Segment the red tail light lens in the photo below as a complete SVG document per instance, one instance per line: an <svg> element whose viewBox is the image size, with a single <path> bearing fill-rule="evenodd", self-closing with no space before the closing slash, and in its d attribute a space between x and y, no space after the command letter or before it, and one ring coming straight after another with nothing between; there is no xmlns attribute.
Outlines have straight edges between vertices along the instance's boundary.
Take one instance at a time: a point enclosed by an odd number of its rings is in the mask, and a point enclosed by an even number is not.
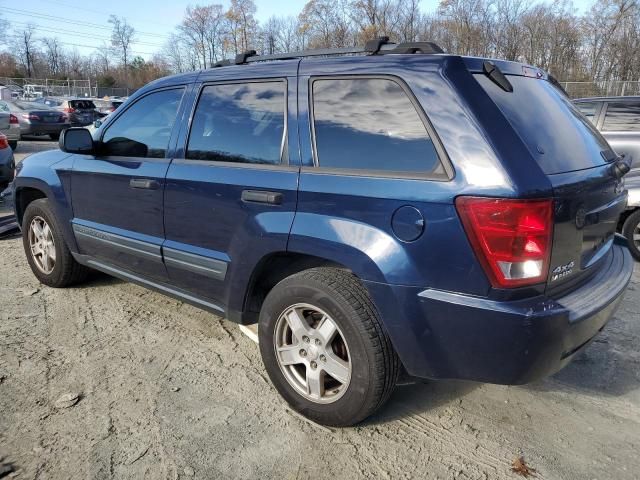
<svg viewBox="0 0 640 480"><path fill-rule="evenodd" d="M74 113L75 111L75 109L70 107L67 107L62 110L66 113Z"/></svg>
<svg viewBox="0 0 640 480"><path fill-rule="evenodd" d="M2 150L6 148L9 148L9 144L7 138L4 134L0 134L0 150Z"/></svg>
<svg viewBox="0 0 640 480"><path fill-rule="evenodd" d="M553 203L551 199L537 200L523 200L496 198L463 197L456 198L456 206L467 235L478 258L482 264L493 286L497 288L505 288L528 285L544 282L547 278L552 244L553 216Z"/></svg>
<svg viewBox="0 0 640 480"><path fill-rule="evenodd" d="M19 120L18 119L15 115L11 114L10 115L10 124L19 124Z"/></svg>

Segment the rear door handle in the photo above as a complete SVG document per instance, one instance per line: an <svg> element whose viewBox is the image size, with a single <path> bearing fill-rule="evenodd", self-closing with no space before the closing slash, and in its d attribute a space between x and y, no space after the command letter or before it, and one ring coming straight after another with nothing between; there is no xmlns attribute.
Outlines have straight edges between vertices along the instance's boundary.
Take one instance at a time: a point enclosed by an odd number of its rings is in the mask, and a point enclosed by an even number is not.
<svg viewBox="0 0 640 480"><path fill-rule="evenodd" d="M283 194L278 192L265 191L249 190L243 190L241 196L241 200L244 202L259 203L263 203L277 205L282 204Z"/></svg>
<svg viewBox="0 0 640 480"><path fill-rule="evenodd" d="M138 189L149 189L154 190L159 188L160 184L156 180L146 179L130 179L130 187Z"/></svg>

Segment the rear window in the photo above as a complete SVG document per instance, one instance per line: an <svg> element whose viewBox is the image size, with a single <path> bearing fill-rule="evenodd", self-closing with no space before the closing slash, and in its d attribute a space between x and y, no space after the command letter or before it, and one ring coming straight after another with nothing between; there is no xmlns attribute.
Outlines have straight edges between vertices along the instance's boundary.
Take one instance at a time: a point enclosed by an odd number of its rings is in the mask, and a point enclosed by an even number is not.
<svg viewBox="0 0 640 480"><path fill-rule="evenodd" d="M603 128L603 131L640 131L640 103L622 102L608 102Z"/></svg>
<svg viewBox="0 0 640 480"><path fill-rule="evenodd" d="M596 167L606 163L600 152L611 149L606 141L590 122L586 119L567 97L561 95L555 87L547 81L529 77L517 76L507 76L513 87L513 92L506 92L483 74L475 74L476 79L500 109L524 142L546 175Z"/></svg>
<svg viewBox="0 0 640 480"><path fill-rule="evenodd" d="M96 109L95 105L92 101L84 100L71 100L73 101L69 101L70 106L75 109Z"/></svg>

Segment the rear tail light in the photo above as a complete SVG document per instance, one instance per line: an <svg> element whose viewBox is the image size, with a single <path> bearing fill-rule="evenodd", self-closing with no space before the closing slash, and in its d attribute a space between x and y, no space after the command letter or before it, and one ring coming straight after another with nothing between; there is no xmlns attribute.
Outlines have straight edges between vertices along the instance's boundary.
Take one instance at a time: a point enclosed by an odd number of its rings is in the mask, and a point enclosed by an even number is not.
<svg viewBox="0 0 640 480"><path fill-rule="evenodd" d="M18 119L15 115L11 114L10 113L10 118L9 123L12 124L18 125L19 124L19 120Z"/></svg>
<svg viewBox="0 0 640 480"><path fill-rule="evenodd" d="M31 120L40 120L40 117L36 114L22 114L22 116L24 119Z"/></svg>
<svg viewBox="0 0 640 480"><path fill-rule="evenodd" d="M456 207L462 221L464 228L476 255L482 264L493 286L497 288L507 288L534 284L543 282L547 279L552 242L553 216L553 204L551 199L535 200L524 200L497 198L471 197L463 197L456 198Z"/></svg>
<svg viewBox="0 0 640 480"><path fill-rule="evenodd" d="M66 113L74 113L75 111L75 109L71 107L67 107L62 110Z"/></svg>
<svg viewBox="0 0 640 480"><path fill-rule="evenodd" d="M4 134L0 134L0 150L2 150L8 148L9 148L9 144L7 138Z"/></svg>

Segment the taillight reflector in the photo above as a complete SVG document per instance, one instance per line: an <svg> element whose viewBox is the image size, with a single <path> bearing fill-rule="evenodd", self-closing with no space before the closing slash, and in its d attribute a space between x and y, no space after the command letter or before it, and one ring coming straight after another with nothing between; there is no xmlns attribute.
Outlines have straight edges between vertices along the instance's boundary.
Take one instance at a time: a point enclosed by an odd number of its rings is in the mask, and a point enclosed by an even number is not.
<svg viewBox="0 0 640 480"><path fill-rule="evenodd" d="M456 207L462 221L466 233L477 256L484 268L493 286L497 288L507 288L534 284L543 282L547 279L552 242L553 220L553 203L551 199L533 200L523 200L499 198L471 197L460 196L456 200Z"/></svg>
<svg viewBox="0 0 640 480"><path fill-rule="evenodd" d="M19 124L19 120L18 119L15 115L11 114L10 113L10 118L9 123L12 124Z"/></svg>
<svg viewBox="0 0 640 480"><path fill-rule="evenodd" d="M70 107L67 107L62 110L66 113L74 113L75 111L75 109Z"/></svg>
<svg viewBox="0 0 640 480"><path fill-rule="evenodd" d="M4 134L0 134L0 150L2 150L8 148L9 148L9 144L7 138Z"/></svg>

